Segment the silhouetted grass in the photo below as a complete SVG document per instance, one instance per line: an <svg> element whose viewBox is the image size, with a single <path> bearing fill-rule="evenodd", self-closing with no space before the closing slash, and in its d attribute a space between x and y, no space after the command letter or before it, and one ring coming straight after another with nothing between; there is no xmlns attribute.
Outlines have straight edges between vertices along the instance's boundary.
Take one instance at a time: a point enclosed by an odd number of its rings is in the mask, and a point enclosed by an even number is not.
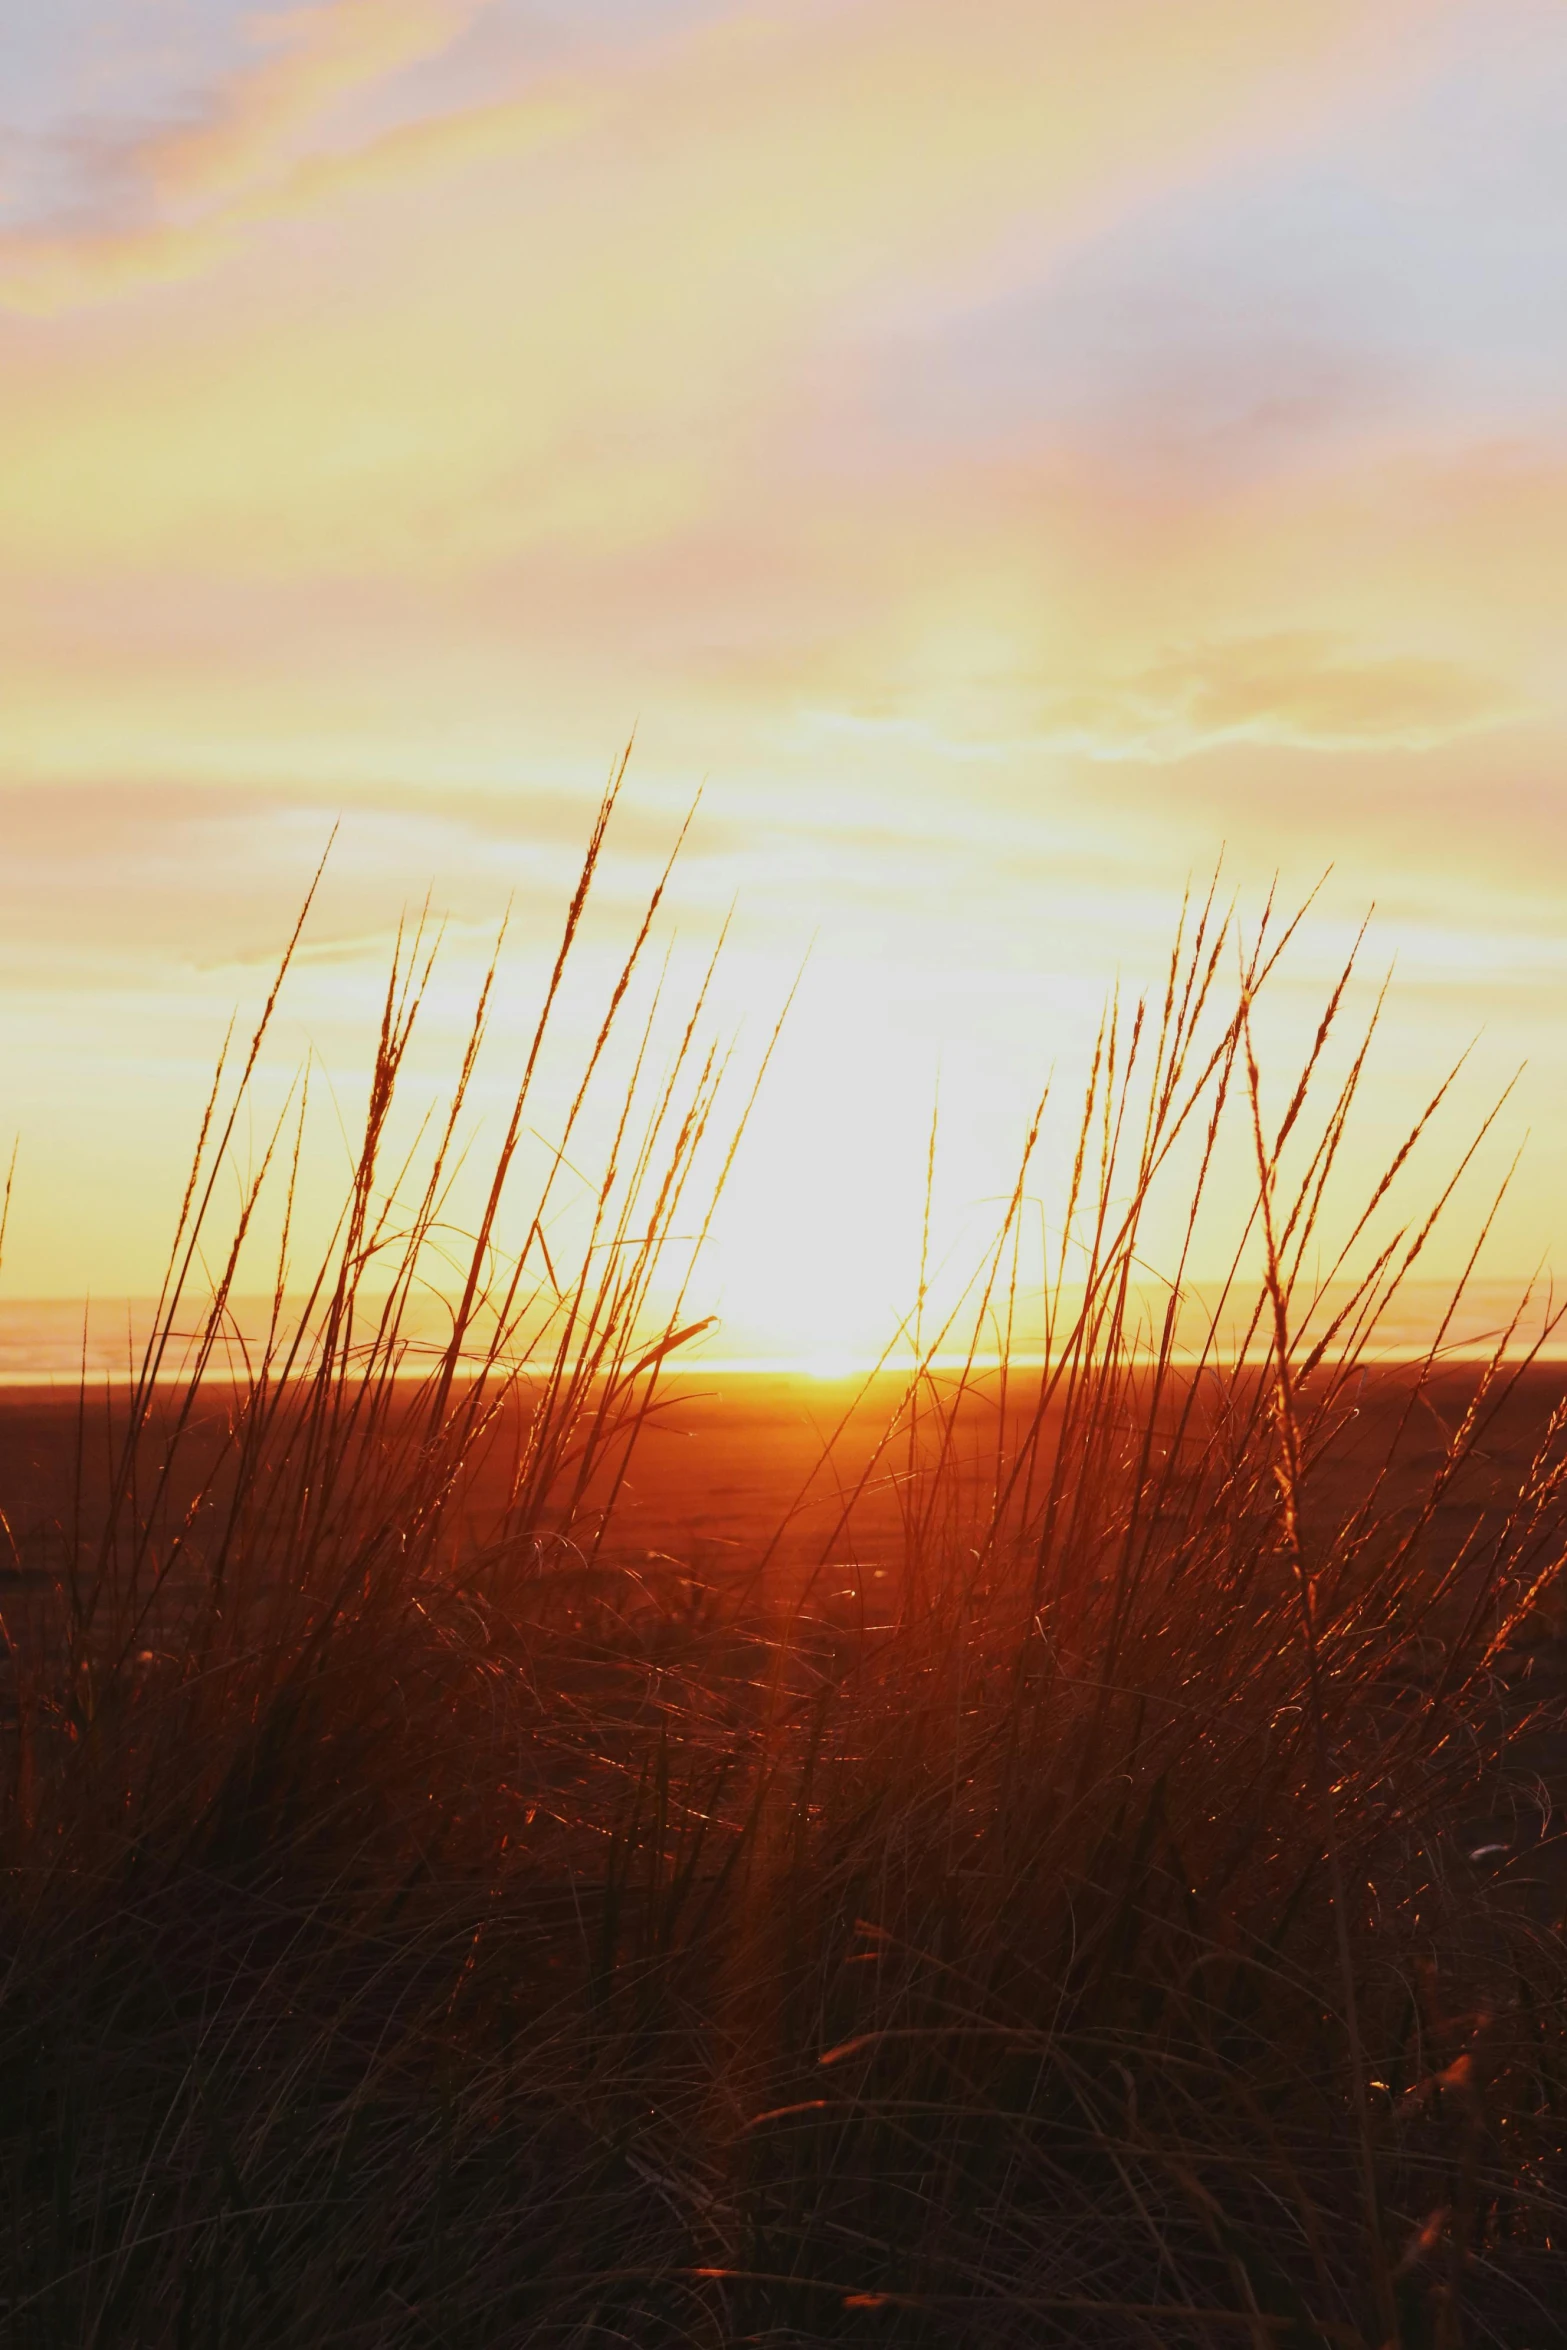
<svg viewBox="0 0 1567 2350"><path fill-rule="evenodd" d="M614 1500L682 1334L683 1304L648 1320L665 1243L687 1228L722 1076L694 1015L656 1071L648 1031L571 1265L547 1253L553 1175L522 1211L506 1186L614 795L601 813L479 1227L452 1272L446 1195L488 1001L420 1171L382 1167L395 1088L429 968L419 936L398 949L356 1173L302 1324L278 1304L260 1353L236 1360L232 1287L263 1182L291 1185L292 1128L273 1136L191 1343L181 1342L227 1156L272 1010L232 1082L215 1087L143 1373L99 1436L84 1408L76 1480L41 1598L12 1628L4 1826L3 2257L9 2338L20 2344L932 2343L1519 2345L1560 2339L1564 2059L1561 1875L1497 1866L1490 1824L1550 1748L1522 1671L1564 1545L1562 1416L1504 1483L1488 1451L1528 1369L1514 1332L1473 1372L1367 1373L1377 1329L1431 1229L1392 1214L1413 1134L1341 1258L1324 1258L1325 1208L1366 1057L1325 1080L1344 982L1281 1118L1265 1118L1249 1022L1287 931L1239 946L1211 904L1182 928L1162 999L1107 1016L1082 1112L1074 1175L1040 1273L1024 1244L1028 1165L958 1320L914 1316L921 1361L806 1576L757 1551L721 1592L644 1580L635 1611L613 1554ZM1196 1231L1220 1142L1238 1118L1257 1177L1230 1290L1194 1355L1170 1310L1149 1317L1142 1234L1160 1183L1178 1174ZM408 1312L437 1255L455 1308L448 1343L419 1367ZM871 1599L855 1529L894 1476L902 1537ZM552 1164L565 1165L649 931L642 926ZM1005 1368L1024 1310L1044 1317L1046 1370ZM1356 1416L1369 1374L1382 1401L1374 1453Z"/></svg>

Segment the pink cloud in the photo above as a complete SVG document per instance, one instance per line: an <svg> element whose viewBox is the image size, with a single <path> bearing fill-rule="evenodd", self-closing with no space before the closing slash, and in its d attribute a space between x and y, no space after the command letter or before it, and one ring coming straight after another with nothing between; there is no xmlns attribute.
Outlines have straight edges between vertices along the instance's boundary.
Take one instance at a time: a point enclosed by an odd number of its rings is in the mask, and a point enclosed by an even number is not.
<svg viewBox="0 0 1567 2350"><path fill-rule="evenodd" d="M256 18L251 32L263 55L224 84L204 122L157 138L142 152L143 167L157 198L178 208L220 200L259 180L276 177L295 156L298 141L347 96L441 53L483 13L492 0L326 0L326 4L296 7Z"/></svg>

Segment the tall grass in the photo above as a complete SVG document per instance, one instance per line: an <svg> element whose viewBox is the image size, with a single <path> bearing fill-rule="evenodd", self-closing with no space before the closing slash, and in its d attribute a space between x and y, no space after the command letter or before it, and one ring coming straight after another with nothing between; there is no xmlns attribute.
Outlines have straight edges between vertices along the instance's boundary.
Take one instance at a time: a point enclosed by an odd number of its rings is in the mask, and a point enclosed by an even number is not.
<svg viewBox="0 0 1567 2350"><path fill-rule="evenodd" d="M1426 1119L1354 1214L1333 1205L1370 1039L1328 1076L1350 978L1333 988L1305 1068L1269 1116L1251 1014L1290 936L1270 919L1245 946L1211 901L1182 924L1162 994L1106 1015L1043 1263L1027 1237L1037 1114L996 1243L958 1309L910 1318L918 1356L868 1460L833 1464L835 1507L773 1532L722 1588L627 1572L614 1539L616 1501L690 1323L668 1248L708 1213L746 1104L720 1129L722 1066L693 1003L667 1056L643 1029L572 1262L552 1251L551 1218L659 908L635 935L539 1188L518 1204L519 1143L614 801L601 811L475 1230L451 1263L451 1180L494 987L486 983L449 1105L412 1161L386 1166L392 1107L431 968L423 933L399 941L349 1196L302 1316L286 1304L298 1124L275 1130L205 1290L219 1188L275 1008L212 1096L141 1376L102 1424L83 1398L71 1502L20 1541L44 1577L12 1629L4 1825L3 2134L7 2325L18 2344L969 2343L1449 2345L1558 2339L1563 2071L1562 1881L1547 1845L1519 1860L1528 1776L1562 1771L1524 1662L1549 1686L1549 1590L1563 1554L1564 1431L1515 1326L1473 1371L1376 1369L1376 1335L1433 1229L1397 1211ZM1194 1348L1181 1290L1226 1137L1240 1131L1256 1172L1226 1291ZM234 1288L267 1184L285 1201L274 1312L254 1351L237 1347ZM1147 1309L1149 1220L1172 1179L1187 1201L1164 1308ZM439 1266L451 1327L421 1358L412 1307ZM1044 1329L1044 1370L1011 1365L1026 1316Z"/></svg>

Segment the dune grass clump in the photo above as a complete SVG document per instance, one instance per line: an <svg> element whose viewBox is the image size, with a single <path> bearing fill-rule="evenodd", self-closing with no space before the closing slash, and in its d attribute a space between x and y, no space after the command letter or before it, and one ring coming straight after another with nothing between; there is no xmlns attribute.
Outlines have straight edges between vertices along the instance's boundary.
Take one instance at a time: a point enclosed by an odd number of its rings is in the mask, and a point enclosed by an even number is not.
<svg viewBox="0 0 1567 2350"><path fill-rule="evenodd" d="M1053 1250L1035 1265L1023 1240L1034 1128L994 1252L890 1398L875 1457L845 1470L812 1566L768 1535L722 1584L617 1553L615 1503L690 1328L657 1276L722 1179L721 1060L702 1043L700 1002L664 1058L644 1033L571 1265L551 1254L549 1211L646 947L657 898L632 947L537 1196L511 1196L536 1071L614 799L602 810L477 1230L452 1269L447 1195L491 991L423 1160L385 1169L392 1105L429 967L421 942L399 948L343 1221L301 1315L284 1291L259 1349L235 1352L233 1288L262 1189L298 1164L281 1128L247 1192L193 1339L180 1339L263 1034L210 1109L142 1375L101 1425L84 1414L58 1522L28 1530L31 1605L8 1624L0 2102L5 2323L17 2344L666 2344L1523 2345L1560 2339L1565 1895L1538 1790L1563 1773L1552 1709L1551 1585L1563 1555L1567 1439L1515 1327L1473 1368L1376 1368L1376 1336L1432 1229L1394 1213L1418 1129L1330 1254L1324 1224L1366 1056L1326 1080L1346 980L1280 1113L1266 1114L1250 1019L1289 933L1238 943L1211 905L1182 928L1162 997L1105 1022ZM1228 1287L1193 1343L1182 1254L1150 1315L1145 1236L1161 1182L1181 1181L1192 1247L1225 1137L1240 1131L1255 1177ZM421 1356L411 1308L439 1259L451 1328ZM1044 1369L1012 1365L1027 1315L1043 1329Z"/></svg>

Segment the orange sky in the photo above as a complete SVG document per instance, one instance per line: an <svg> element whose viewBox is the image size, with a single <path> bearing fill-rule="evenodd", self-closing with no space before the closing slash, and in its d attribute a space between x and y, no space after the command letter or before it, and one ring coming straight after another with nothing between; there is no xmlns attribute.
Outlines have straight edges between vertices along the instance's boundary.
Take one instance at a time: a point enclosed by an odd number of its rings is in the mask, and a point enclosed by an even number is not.
<svg viewBox="0 0 1567 2350"><path fill-rule="evenodd" d="M713 1276L745 1348L871 1343L905 1280L931 1090L940 1064L956 1207L996 1192L1035 1076L1073 1050L1108 979L1152 967L1186 876L1224 857L1246 894L1332 875L1279 1022L1285 1044L1336 947L1375 899L1374 956L1400 965L1372 1128L1482 1028L1470 1104L1527 1057L1512 1140L1533 1136L1497 1246L1507 1272L1563 1246L1567 520L1567 16L1548 0L801 0L330 0L263 10L232 0L65 0L0 30L0 967L7 1116L23 1138L9 1293L130 1292L151 1279L208 1060L234 1001L250 999L334 816L345 822L280 1053L317 1047L350 1093L376 973L403 903L430 888L452 915L453 996L509 895L528 966L610 757L634 722L639 742L605 913L630 902L698 779L708 783L676 910L693 947L739 899L723 1016L764 1021L810 941L814 957Z"/></svg>

